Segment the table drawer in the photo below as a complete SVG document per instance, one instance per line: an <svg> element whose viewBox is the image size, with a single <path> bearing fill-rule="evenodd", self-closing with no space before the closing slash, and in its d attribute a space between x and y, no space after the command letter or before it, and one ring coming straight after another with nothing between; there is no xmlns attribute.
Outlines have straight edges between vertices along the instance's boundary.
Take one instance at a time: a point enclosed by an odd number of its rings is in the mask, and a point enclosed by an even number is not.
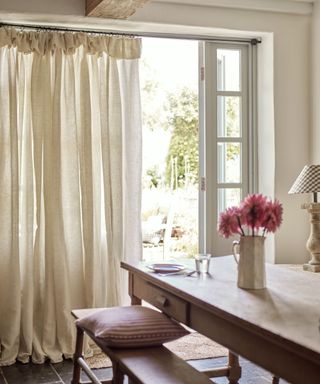
<svg viewBox="0 0 320 384"><path fill-rule="evenodd" d="M188 323L188 304L182 299L156 286L151 283L140 278L134 275L133 286L133 295L149 303L158 308L171 317L187 325Z"/></svg>

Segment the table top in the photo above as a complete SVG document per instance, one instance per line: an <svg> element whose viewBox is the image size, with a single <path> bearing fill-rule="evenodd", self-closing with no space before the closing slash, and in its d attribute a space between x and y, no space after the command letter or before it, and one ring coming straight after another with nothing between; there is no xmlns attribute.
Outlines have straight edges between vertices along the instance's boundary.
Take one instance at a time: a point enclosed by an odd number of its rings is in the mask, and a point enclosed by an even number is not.
<svg viewBox="0 0 320 384"><path fill-rule="evenodd" d="M320 332L319 328L320 314L320 276L311 272L304 272L278 266L267 264L267 288L260 290L245 290L237 287L237 266L232 256L212 258L210 266L210 274L203 276L195 275L188 277L181 275L166 276L162 277L149 271L143 263L135 264L121 263L124 268L175 294L191 303L198 305L210 312L214 313L238 324L256 331L274 339L280 343L284 340L293 347L299 349L313 359L320 359Z"/></svg>

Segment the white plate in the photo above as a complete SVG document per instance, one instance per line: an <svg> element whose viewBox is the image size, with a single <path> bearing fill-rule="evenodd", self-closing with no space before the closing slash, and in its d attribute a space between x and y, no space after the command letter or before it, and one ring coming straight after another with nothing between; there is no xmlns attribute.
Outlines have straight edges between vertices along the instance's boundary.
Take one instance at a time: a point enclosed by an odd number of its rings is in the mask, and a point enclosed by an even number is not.
<svg viewBox="0 0 320 384"><path fill-rule="evenodd" d="M174 273L179 272L185 269L185 266L181 265L182 264L168 263L156 263L158 264L153 264L146 266L150 269L157 273Z"/></svg>

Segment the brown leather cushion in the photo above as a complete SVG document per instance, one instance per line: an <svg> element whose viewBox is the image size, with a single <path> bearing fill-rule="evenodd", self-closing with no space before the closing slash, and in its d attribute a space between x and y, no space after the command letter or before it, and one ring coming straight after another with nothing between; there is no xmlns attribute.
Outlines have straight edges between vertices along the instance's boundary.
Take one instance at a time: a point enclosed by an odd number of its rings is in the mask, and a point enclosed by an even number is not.
<svg viewBox="0 0 320 384"><path fill-rule="evenodd" d="M86 330L106 345L106 346L120 348L132 348L154 346L174 340L190 333L178 323L172 320L162 313L146 307L138 306L129 306L127 307L114 307L98 310L95 313L76 321L77 325Z"/></svg>

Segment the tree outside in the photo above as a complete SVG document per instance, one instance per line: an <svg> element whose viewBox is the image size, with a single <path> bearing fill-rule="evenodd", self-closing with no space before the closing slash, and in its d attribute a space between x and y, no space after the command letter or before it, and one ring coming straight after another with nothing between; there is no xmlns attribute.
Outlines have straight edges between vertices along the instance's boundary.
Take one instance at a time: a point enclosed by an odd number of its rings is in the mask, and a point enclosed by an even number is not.
<svg viewBox="0 0 320 384"><path fill-rule="evenodd" d="M198 97L195 91L188 88L184 88L178 93L168 95L168 111L167 126L171 133L171 138L169 146L168 153L166 160L166 185L171 189L184 188L198 183L199 154L198 145L198 133L199 129L198 110Z"/></svg>

